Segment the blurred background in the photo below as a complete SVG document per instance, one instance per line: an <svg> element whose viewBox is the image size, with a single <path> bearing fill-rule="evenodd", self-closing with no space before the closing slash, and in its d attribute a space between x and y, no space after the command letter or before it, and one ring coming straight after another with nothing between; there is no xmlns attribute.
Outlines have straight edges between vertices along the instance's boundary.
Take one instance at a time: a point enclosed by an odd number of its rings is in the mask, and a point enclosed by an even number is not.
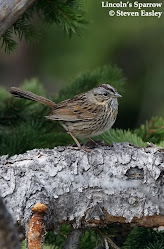
<svg viewBox="0 0 164 249"><path fill-rule="evenodd" d="M122 70L123 75L126 79L126 83L122 98L119 101L119 111L117 120L113 127L124 129L134 129L143 124L154 116L159 116L164 117L164 5L163 0L159 1L163 3L162 9L156 9L163 12L162 18L152 17L110 17L108 14L109 8L101 8L101 1L90 0L86 0L85 5L87 16L89 22L81 36L74 35L70 38L58 26L54 25L49 27L45 25L36 18L35 23L40 31L40 39L38 44L32 43L28 46L24 40L19 44L17 49L9 55L5 53L1 48L0 53L0 86L4 86L7 89L12 86L18 86L25 81L35 77L43 84L47 92L47 97L56 94L62 89L70 85L79 74L92 71L104 65L115 65ZM72 138L64 132L62 133L61 128L44 119L48 112L44 107L38 107L36 104L33 112L33 106L25 102L10 100L2 103L0 129L1 156L7 154L12 155L25 152L27 149L40 148L52 148L57 145L62 145L69 144ZM137 144L140 141L137 135L145 141L149 141L158 144L164 140L163 125L163 119L159 122L155 121L157 128L154 136L154 125L145 129L141 129L133 134L123 136L121 132L118 133L114 131L106 137L111 140L119 137L123 141L129 141L128 138L133 138ZM146 237L143 232L142 241ZM144 0L140 0L140 2L147 2ZM130 10L138 11L135 8ZM136 243L135 239L132 240ZM129 11L125 9L121 10Z"/></svg>
<svg viewBox="0 0 164 249"><path fill-rule="evenodd" d="M40 40L38 44L31 43L28 47L25 41L21 42L16 51L7 56L4 51L0 50L0 73L1 85L8 87L13 86L19 86L26 79L30 79L37 76L45 87L49 95L56 93L65 86L69 85L78 74L95 69L100 66L107 64L116 65L123 70L123 74L126 79L126 87L124 91L123 97L120 101L120 108L118 118L115 127L122 128L135 128L153 116L164 116L164 30L163 26L164 22L164 12L161 18L153 17L109 17L108 13L109 9L101 7L101 1L89 0L85 5L89 22L81 36L74 35L70 38L61 30L56 25L49 27L42 25L40 33ZM158 12L164 10L162 7ZM39 30L41 27L38 21Z"/></svg>

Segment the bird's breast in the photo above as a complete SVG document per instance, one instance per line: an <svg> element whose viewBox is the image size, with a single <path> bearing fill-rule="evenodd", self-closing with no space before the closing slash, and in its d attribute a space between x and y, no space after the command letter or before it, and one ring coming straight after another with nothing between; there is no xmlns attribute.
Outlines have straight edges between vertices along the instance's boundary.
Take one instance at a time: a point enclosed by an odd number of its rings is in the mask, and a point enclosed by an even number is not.
<svg viewBox="0 0 164 249"><path fill-rule="evenodd" d="M107 105L95 105L93 109L93 111L96 115L95 114L93 118L86 120L87 119L83 120L84 119L79 120L66 122L62 122L63 127L68 131L73 133L75 136L79 137L83 137L96 136L101 134L107 130L111 128L115 121L117 116L118 108L118 104L117 99L113 99L109 102L105 104Z"/></svg>

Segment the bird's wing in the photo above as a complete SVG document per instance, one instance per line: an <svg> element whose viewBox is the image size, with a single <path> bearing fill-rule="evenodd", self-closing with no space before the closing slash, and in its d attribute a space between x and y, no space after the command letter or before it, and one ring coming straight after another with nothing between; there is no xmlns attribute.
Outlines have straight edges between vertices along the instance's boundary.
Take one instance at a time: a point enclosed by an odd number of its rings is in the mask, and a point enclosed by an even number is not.
<svg viewBox="0 0 164 249"><path fill-rule="evenodd" d="M55 120L68 121L79 121L81 120L86 121L94 118L95 116L96 118L96 113L94 113L90 105L86 105L85 103L77 101L79 102L79 103L72 101L66 101L68 102L63 102L56 107L46 118Z"/></svg>

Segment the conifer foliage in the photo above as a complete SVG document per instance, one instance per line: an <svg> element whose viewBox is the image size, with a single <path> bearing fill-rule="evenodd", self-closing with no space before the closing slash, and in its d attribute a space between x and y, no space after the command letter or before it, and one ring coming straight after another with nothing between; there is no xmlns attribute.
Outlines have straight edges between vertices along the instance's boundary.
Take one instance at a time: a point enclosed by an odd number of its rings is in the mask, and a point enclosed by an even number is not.
<svg viewBox="0 0 164 249"><path fill-rule="evenodd" d="M163 249L164 247L164 233L163 231L159 232L155 231L152 229L137 227L135 227L128 236L122 248L123 249L140 249L138 248L145 249Z"/></svg>
<svg viewBox="0 0 164 249"><path fill-rule="evenodd" d="M0 155L9 154L10 156L16 154L23 153L28 150L36 148L52 148L59 145L67 145L73 143L72 139L65 131L62 127L59 122L47 120L45 117L50 111L49 107L44 106L38 103L22 99L13 98L4 88L1 88L0 101L0 141L1 145L0 150ZM112 67L108 65L86 73L82 74L75 79L72 84L60 91L57 96L52 96L52 99L57 103L72 97L78 93L87 91L97 86L101 83L108 83L117 88L120 93L122 93L125 80L122 75L121 70L116 67ZM143 147L146 146L146 142L151 142L163 147L164 135L164 119L160 117L154 117L154 118L134 131L127 130L127 131L111 129L100 136L99 139L103 139L105 143L111 144L113 142L129 142L135 145ZM40 82L36 79L31 79L33 80L26 81L19 87L33 92L39 95L45 96L46 92Z"/></svg>
<svg viewBox="0 0 164 249"><path fill-rule="evenodd" d="M61 126L59 122L51 121L44 118L49 112L49 108L38 103L22 99L17 99L12 97L5 88L0 87L0 155L8 154L10 156L22 153L35 148L52 148L59 145L66 145L74 143L72 139ZM69 35L76 34L80 34L86 25L87 22L84 13L83 1L75 0L39 0L16 22L0 37L1 46L8 53L12 52L17 46L17 42L12 38L15 34L21 41L23 36L28 43L32 41L38 42L39 38L39 31L34 24L33 20L38 18L37 23L41 20L45 26L55 24L61 27ZM80 75L67 87L59 91L58 95L51 96L51 99L57 103L70 98L77 94L87 91L97 86L101 83L108 83L117 88L118 92L122 93L124 86L125 80L120 69L108 65ZM111 129L97 138L102 140L109 145L115 142L128 142L140 147L145 147L148 142L164 148L164 119L161 117L152 117L152 119L139 127L138 129L132 130ZM121 249L160 249L164 248L164 233L155 231L151 229L141 228L134 228L128 236ZM80 249L86 249L104 248L104 235L107 237L114 237L117 231L112 230L110 226L101 230L86 230L84 233L80 242ZM53 232L49 232L46 237L45 243L56 249L62 249L65 243L66 238L70 230L70 225L62 225L59 230L59 234L54 234ZM23 83L20 87L42 96L46 96L45 90L40 82L36 79L31 79Z"/></svg>
<svg viewBox="0 0 164 249"><path fill-rule="evenodd" d="M45 116L49 113L49 108L38 103L22 99L13 98L6 89L1 87L0 90L0 142L0 155L8 154L10 156L16 154L23 153L28 150L36 148L52 148L59 145L66 145L74 143L72 139L61 126L59 122L55 121L46 120ZM108 83L117 88L118 92L122 94L124 87L125 80L120 69L108 65L96 69L96 70L79 75L69 86L59 91L58 95L50 96L51 99L57 103L63 100L70 98L79 93L87 91L97 86L101 83ZM160 117L154 117L136 130L131 130L111 129L97 138L108 144L112 144L114 142L128 142L137 146L144 147L150 142L162 147L164 147L164 119ZM123 249L139 248L150 249L164 248L164 244L163 233L156 232L150 229L143 228L140 230L139 228L135 228L130 234L125 242ZM96 248L99 244L100 248L103 243L102 232L100 233L94 230L87 230L84 234L80 243L80 248ZM47 235L46 242L48 244L53 244L53 248L62 249L69 230L69 226L65 225L61 228L61 234L55 235L51 233ZM20 87L42 96L46 96L45 90L40 82L36 79L32 79L24 82ZM106 236L112 237L114 233L113 231L107 229L105 230ZM142 241L143 237L145 238L144 246ZM134 241L136 241L135 245L140 247L134 247Z"/></svg>
<svg viewBox="0 0 164 249"><path fill-rule="evenodd" d="M69 35L76 34L80 34L84 28L87 22L85 17L84 10L83 1L73 0L63 0L65 1L57 0L39 0L27 11L0 37L1 45L5 50L5 52L9 53L13 51L17 47L17 43L12 36L15 35L19 38L20 42L24 36L27 43L32 41L37 42L39 39L39 31L34 24L34 18L38 17L43 23L43 25L50 25L55 24L59 26Z"/></svg>
<svg viewBox="0 0 164 249"><path fill-rule="evenodd" d="M0 141L1 145L0 150L0 155L9 154L10 156L16 154L23 153L28 150L36 148L52 148L58 145L65 145L73 143L72 138L65 131L62 127L58 122L48 120L44 117L50 112L50 108L42 105L38 103L22 99L13 98L5 89L2 88L0 98ZM62 101L62 100L70 98L77 94L81 92L87 91L95 87L102 82L106 83L110 83L114 86L118 88L119 92L120 92L123 86L125 80L124 79L121 72L118 68L109 66L105 66L91 72L82 74L78 77L74 81L71 85L61 90L57 96L52 96L52 100L53 100L57 103ZM37 79L32 79L32 80L24 82L24 84L19 87L28 90L39 95L45 96L46 94L44 89Z"/></svg>

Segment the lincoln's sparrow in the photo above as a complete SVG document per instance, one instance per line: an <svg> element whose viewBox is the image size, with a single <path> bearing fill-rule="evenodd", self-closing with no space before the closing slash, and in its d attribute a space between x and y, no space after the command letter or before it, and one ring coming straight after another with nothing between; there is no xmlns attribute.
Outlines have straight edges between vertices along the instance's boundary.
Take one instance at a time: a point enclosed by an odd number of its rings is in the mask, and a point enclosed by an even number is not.
<svg viewBox="0 0 164 249"><path fill-rule="evenodd" d="M34 94L30 92L13 87L10 88L10 93L17 97L31 100L36 101L49 106L53 109L50 113L46 118L54 120L59 120L62 125L65 129L72 137L76 143L79 149L81 146L76 137L82 137L89 138L93 136L98 135L111 128L115 121L118 111L118 103L117 98L121 97L113 87L108 84L103 84L98 87L91 90L85 93L79 94L75 96L71 99L65 100L58 104L56 104L52 101L48 99Z"/></svg>

